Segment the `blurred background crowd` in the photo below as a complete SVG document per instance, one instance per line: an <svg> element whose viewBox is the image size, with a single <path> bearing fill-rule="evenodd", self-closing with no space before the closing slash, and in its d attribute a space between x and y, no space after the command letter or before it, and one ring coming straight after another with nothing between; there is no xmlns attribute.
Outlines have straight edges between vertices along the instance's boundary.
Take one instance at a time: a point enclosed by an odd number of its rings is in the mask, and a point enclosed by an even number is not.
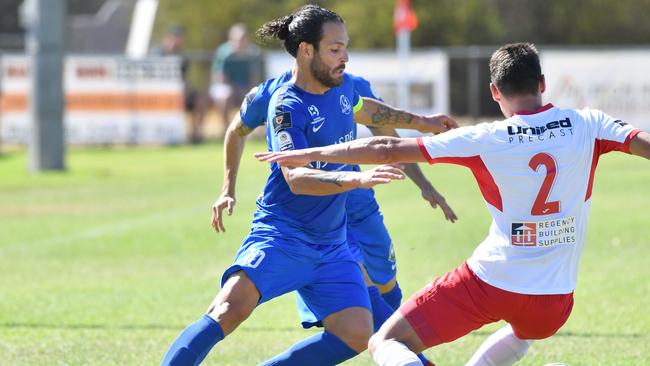
<svg viewBox="0 0 650 366"><path fill-rule="evenodd" d="M307 3L315 3L330 8L343 16L351 39L350 71L368 79L387 102L397 104L401 101L396 79L409 78L407 107L427 113L449 113L467 122L499 116L498 106L490 100L487 64L490 54L497 46L507 42L527 41L536 43L542 52L550 50L576 60L573 67L580 69L579 61L592 59L590 52L596 52L607 64L584 66L593 74L610 73L619 64L613 56L628 58L628 53L650 59L650 25L645 16L650 10L650 1L551 0L413 0L409 2L418 20L410 35L409 74L397 60L394 16L399 0L312 0L242 0L232 1L190 0L55 0L65 7L64 51L66 56L64 80L67 141L73 143L199 143L206 140L219 140L248 90L262 81L288 69L291 61L278 44L259 44L254 32L264 22L287 13ZM0 135L5 144L21 144L27 142L29 86L25 54L29 24L24 0L3 0L0 4L0 44L2 72L0 79ZM635 78L634 73L643 71L632 68L628 74L586 87L579 78L568 80L563 75L553 79L562 90L552 90L548 97L571 97L573 102L602 108L607 102L593 99L607 99L612 104L648 113L648 104L629 102L631 93L641 100L650 94L650 83L628 85L618 81ZM615 92L602 93L603 84L614 87ZM553 65L564 62L556 58L546 63ZM576 75L576 70L567 68L566 73Z"/></svg>

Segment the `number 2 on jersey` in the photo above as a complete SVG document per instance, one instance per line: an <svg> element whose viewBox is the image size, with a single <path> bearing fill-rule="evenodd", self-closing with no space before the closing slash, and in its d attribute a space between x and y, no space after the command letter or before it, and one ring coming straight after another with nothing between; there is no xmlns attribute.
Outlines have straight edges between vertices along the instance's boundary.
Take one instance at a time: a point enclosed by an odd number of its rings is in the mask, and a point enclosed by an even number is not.
<svg viewBox="0 0 650 366"><path fill-rule="evenodd" d="M544 165L546 171L546 175L537 196L531 211L531 215L538 216L554 214L560 212L560 201L547 202L548 197L556 175L557 165L554 158L550 154L544 153L538 153L532 157L529 163L529 167L534 171L538 171L540 165Z"/></svg>

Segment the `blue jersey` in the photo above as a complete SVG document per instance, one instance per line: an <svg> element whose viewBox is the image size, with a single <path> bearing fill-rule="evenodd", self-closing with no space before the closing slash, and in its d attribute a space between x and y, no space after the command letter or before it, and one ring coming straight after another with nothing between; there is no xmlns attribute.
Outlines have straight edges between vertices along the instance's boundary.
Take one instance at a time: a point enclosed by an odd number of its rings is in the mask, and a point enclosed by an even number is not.
<svg viewBox="0 0 650 366"><path fill-rule="evenodd" d="M276 89L290 81L292 75L289 70L277 78L267 80L252 89L247 95L240 109L240 117L246 126L252 129L254 129L266 123L267 112L271 96ZM354 221L363 219L369 215L379 210L379 207L374 197L374 193L372 189L356 189L349 192L346 207L348 218ZM366 97L381 100L376 94L368 81L361 77L345 73L353 83L355 91L362 97ZM354 171L360 171L359 166L353 166ZM355 137L356 135L356 124L355 126Z"/></svg>
<svg viewBox="0 0 650 366"><path fill-rule="evenodd" d="M281 86L290 81L292 74L289 70L277 78L270 79L261 83L249 91L244 100L240 108L240 117L246 126L252 129L254 129L265 124L267 119L267 112L272 93Z"/></svg>
<svg viewBox="0 0 650 366"><path fill-rule="evenodd" d="M270 99L274 91L278 88L291 80L292 76L291 71L287 71L277 78L270 79L261 83L250 90L240 108L240 117L247 127L254 129L265 124L267 119L267 112ZM355 91L362 97L366 97L381 100L376 94L367 80L361 77L345 73L353 81Z"/></svg>
<svg viewBox="0 0 650 366"><path fill-rule="evenodd" d="M292 83L284 84L273 93L268 107L267 130L269 149L275 151L298 149L342 143L353 140L356 136L356 126L353 120L354 108L361 105L361 99L354 89L354 83L345 74L341 85L330 89L325 94L310 94ZM346 240L345 232L346 218L345 205L346 193L321 196L299 195L292 193L286 182L280 167L276 164L271 164L271 173L263 190L263 194L257 201L258 210L253 221L254 230L285 237L294 237L311 244L326 245L337 245L344 244ZM314 162L312 167L327 171L352 171L352 165Z"/></svg>

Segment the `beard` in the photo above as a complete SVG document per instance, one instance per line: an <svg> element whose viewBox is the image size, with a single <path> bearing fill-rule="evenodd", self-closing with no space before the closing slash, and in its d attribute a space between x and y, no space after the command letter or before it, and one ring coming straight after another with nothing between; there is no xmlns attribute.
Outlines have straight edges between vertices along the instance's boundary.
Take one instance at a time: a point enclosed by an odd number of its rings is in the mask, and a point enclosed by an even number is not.
<svg viewBox="0 0 650 366"><path fill-rule="evenodd" d="M344 66L340 66L334 69L328 68L321 60L319 56L315 56L312 60L310 64L310 71L313 77L326 87L330 88L335 87L341 85L343 80L342 73L340 77L336 78L330 75L334 71L343 68L344 70Z"/></svg>

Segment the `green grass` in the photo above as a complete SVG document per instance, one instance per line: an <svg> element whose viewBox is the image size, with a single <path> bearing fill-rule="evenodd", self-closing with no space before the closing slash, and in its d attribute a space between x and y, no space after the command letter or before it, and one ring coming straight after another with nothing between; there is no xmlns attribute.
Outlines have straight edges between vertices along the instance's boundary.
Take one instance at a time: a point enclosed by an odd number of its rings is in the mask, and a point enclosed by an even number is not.
<svg viewBox="0 0 650 366"><path fill-rule="evenodd" d="M266 180L267 166L253 161L251 154L264 148L260 141L248 144L238 181L238 201L233 217L226 217L226 234L215 234L210 227L210 206L220 192L222 173L222 146L154 148L72 149L68 152L66 173L28 174L25 151L6 152L0 156L0 365L156 365L178 332L203 313L217 291L220 274L229 264L248 229L254 208L254 201ZM570 320L555 337L536 343L520 365L539 365L560 361L572 365L650 365L650 271L648 250L650 246L649 203L650 163L634 157L612 154L602 158L596 179L588 238L581 265L575 308ZM406 295L462 262L485 236L490 220L472 175L464 168L441 165L423 169L456 211L461 221L453 225L445 222L441 212L429 209L410 182L399 182L377 188L377 195L397 249L400 283ZM238 331L217 346L206 360L205 365L254 365L312 333L300 329L292 294L263 305ZM457 341L425 352L440 365L462 365L488 334L502 325L495 323ZM345 365L372 365L365 353Z"/></svg>

